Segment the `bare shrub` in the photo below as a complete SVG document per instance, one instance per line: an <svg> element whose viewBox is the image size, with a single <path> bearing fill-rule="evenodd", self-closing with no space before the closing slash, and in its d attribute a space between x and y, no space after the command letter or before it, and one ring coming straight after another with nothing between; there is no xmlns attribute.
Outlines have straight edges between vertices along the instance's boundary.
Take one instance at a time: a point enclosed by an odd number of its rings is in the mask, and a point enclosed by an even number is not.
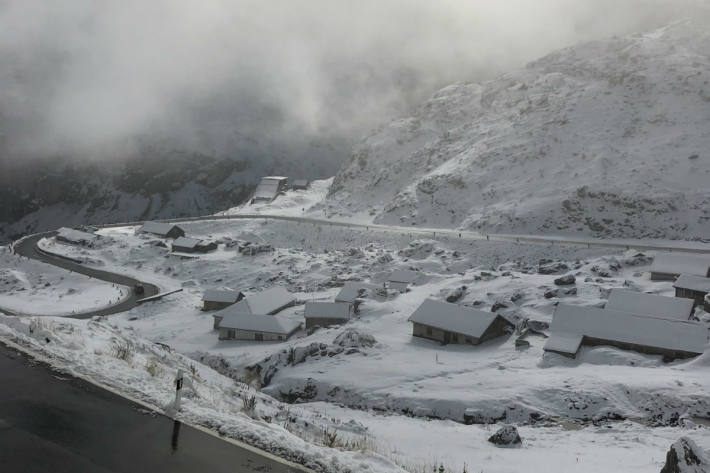
<svg viewBox="0 0 710 473"><path fill-rule="evenodd" d="M131 343L127 341L118 340L113 342L113 354L115 358L122 360L128 363L132 362L133 354L133 347Z"/></svg>

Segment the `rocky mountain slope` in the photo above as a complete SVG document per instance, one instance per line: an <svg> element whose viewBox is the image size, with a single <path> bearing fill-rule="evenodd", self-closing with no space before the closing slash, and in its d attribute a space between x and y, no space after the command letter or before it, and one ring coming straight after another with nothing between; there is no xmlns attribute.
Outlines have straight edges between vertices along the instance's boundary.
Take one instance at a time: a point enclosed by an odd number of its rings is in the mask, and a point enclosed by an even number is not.
<svg viewBox="0 0 710 473"><path fill-rule="evenodd" d="M451 85L439 91L413 115L393 122L362 141L336 177L327 201L332 213L343 215L366 215L378 222L459 228L501 232L547 232L617 237L701 238L710 234L710 32L705 25L688 20L645 34L587 43L552 53L516 71L489 82Z"/></svg>

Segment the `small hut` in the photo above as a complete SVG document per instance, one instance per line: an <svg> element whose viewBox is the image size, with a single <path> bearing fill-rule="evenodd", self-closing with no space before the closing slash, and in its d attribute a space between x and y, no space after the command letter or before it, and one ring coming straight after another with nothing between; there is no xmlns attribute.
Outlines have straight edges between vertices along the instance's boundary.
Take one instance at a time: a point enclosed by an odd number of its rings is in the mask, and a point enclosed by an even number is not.
<svg viewBox="0 0 710 473"><path fill-rule="evenodd" d="M217 243L199 239L197 239L181 236L174 240L171 247L173 252L194 253L206 253L210 251L214 251L217 247Z"/></svg>
<svg viewBox="0 0 710 473"><path fill-rule="evenodd" d="M203 310L207 311L212 310L218 310L223 309L240 301L244 298L244 294L239 291L224 289L206 289L203 294Z"/></svg>
<svg viewBox="0 0 710 473"><path fill-rule="evenodd" d="M148 233L163 237L164 238L171 238L176 239L185 235L185 231L180 227L169 223L148 221L141 226L138 231L140 233Z"/></svg>
<svg viewBox="0 0 710 473"><path fill-rule="evenodd" d="M335 325L340 325L348 322L353 315L353 304L342 302L307 302L305 306L305 320L307 329L316 326L325 327Z"/></svg>
<svg viewBox="0 0 710 473"><path fill-rule="evenodd" d="M710 278L685 274L681 274L676 280L673 285L675 289L675 296L678 298L685 298L693 301L693 307L704 304L705 297L710 291Z"/></svg>

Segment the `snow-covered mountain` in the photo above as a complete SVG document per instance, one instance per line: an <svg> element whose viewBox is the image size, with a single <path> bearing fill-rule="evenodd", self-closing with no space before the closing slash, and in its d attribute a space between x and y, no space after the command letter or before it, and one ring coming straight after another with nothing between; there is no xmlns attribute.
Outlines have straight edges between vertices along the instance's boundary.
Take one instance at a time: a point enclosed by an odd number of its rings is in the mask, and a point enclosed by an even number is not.
<svg viewBox="0 0 710 473"><path fill-rule="evenodd" d="M411 117L399 119L364 139L337 175L329 194L328 205L339 215L370 215L377 222L475 229L488 231L580 233L602 236L644 236L678 238L701 238L710 234L710 29L689 19L646 34L592 42L557 51L497 79L483 83L454 84L439 91Z"/></svg>

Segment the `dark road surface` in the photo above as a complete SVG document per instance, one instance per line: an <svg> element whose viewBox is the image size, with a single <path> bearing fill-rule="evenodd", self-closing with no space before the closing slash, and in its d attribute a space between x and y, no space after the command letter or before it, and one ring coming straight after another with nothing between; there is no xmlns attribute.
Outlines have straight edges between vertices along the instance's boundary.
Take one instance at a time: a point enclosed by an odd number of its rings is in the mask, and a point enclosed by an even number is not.
<svg viewBox="0 0 710 473"><path fill-rule="evenodd" d="M140 406L88 383L54 371L5 346L0 343L0 471L11 473L124 473L201 473L268 472L279 473L307 471L293 468L227 442L158 414L148 412Z"/></svg>

